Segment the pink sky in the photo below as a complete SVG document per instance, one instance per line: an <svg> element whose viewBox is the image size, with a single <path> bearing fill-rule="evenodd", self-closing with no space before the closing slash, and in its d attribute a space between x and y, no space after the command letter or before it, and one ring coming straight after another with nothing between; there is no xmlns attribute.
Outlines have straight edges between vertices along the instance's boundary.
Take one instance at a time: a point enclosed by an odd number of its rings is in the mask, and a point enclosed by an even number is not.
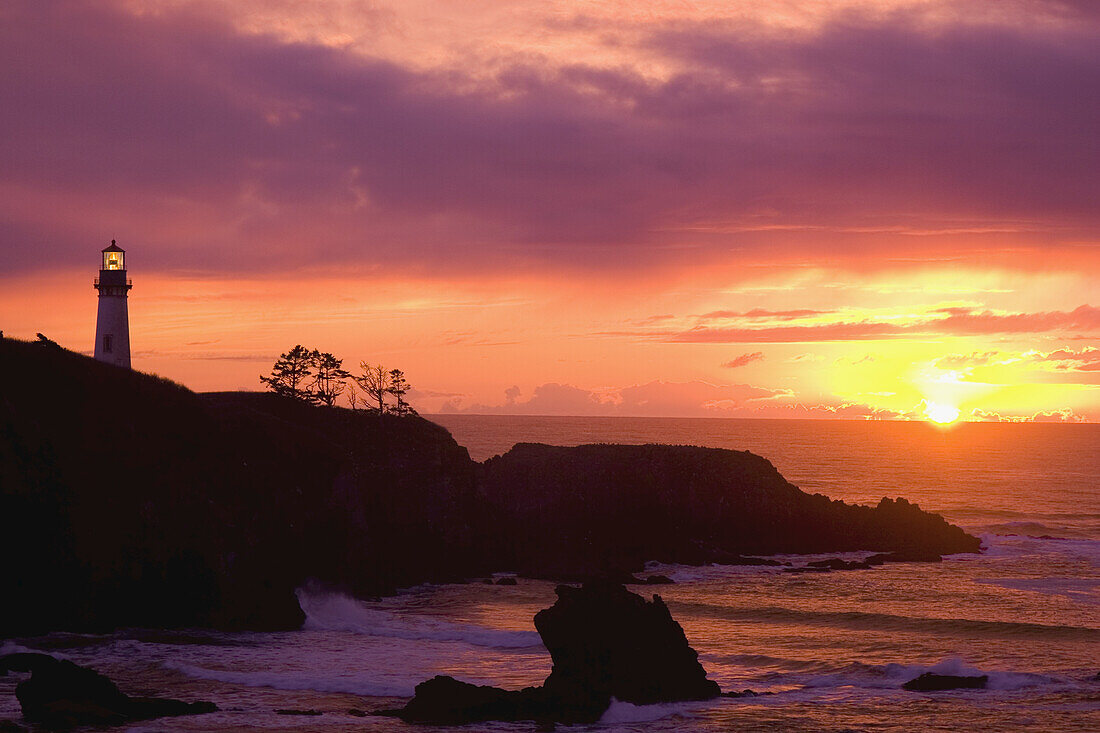
<svg viewBox="0 0 1100 733"><path fill-rule="evenodd" d="M114 238L129 252L134 368L163 374L196 389L254 389L276 355L296 343L405 369L421 410L587 414L850 417L921 417L930 404L957 406L965 419L1100 419L1100 38L1100 11L1094 2L1060 0L843 2L547 3L496 0L469 7L447 2L132 1L11 2L0 7L0 236L8 255L0 292L0 329L25 339L40 330L76 351L92 348L98 251Z"/></svg>

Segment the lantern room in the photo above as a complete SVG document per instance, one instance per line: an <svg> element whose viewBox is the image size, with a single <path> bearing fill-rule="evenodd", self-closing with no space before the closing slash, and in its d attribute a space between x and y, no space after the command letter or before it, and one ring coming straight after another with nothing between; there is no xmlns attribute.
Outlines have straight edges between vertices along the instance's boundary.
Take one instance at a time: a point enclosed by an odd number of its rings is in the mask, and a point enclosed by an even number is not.
<svg viewBox="0 0 1100 733"><path fill-rule="evenodd" d="M93 284L98 293L98 308L94 356L96 360L126 368L131 368L128 309L128 292L133 287L127 276L124 250L112 239L110 246L101 250L101 269Z"/></svg>
<svg viewBox="0 0 1100 733"><path fill-rule="evenodd" d="M117 246L115 240L111 240L111 245L102 250L102 270L106 271L121 270L125 270L125 266L124 257L125 253L123 249Z"/></svg>

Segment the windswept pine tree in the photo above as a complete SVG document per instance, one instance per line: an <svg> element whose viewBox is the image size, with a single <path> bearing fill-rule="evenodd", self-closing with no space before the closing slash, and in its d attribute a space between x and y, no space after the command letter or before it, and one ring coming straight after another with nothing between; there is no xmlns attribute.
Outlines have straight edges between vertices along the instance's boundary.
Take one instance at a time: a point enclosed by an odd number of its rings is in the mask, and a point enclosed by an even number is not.
<svg viewBox="0 0 1100 733"><path fill-rule="evenodd" d="M260 376L260 381L268 385L276 394L307 402L314 401L310 388L310 379L313 375L314 353L299 344L287 352L282 354L273 366L269 376Z"/></svg>
<svg viewBox="0 0 1100 733"><path fill-rule="evenodd" d="M391 410L393 414L402 416L418 414L405 400L405 396L411 388L406 379L402 371L398 369L394 369L389 372L389 383L388 392L394 396L396 403Z"/></svg>
<svg viewBox="0 0 1100 733"><path fill-rule="evenodd" d="M313 401L332 407L345 388L347 379L352 375L342 368L342 361L329 352L320 352L315 349L312 353L312 364L314 371L314 377L311 384Z"/></svg>
<svg viewBox="0 0 1100 733"><path fill-rule="evenodd" d="M372 365L365 361L360 362L361 374L353 378L363 391L365 404L370 403L377 406L370 408L374 410L380 415L386 412L385 396L389 393L390 380L389 375L382 364Z"/></svg>
<svg viewBox="0 0 1100 733"><path fill-rule="evenodd" d="M347 392L349 404L354 411L361 404L378 415L391 414L400 416L417 415L416 411L404 398L411 388L400 368L387 370L382 364L372 365L365 361L360 363L361 374L353 375L342 367L343 361L330 353L307 349L299 344L279 357L273 366L270 376L261 376L260 381L268 385L277 394L312 404L334 406L340 395ZM387 395L394 397L394 404L387 404Z"/></svg>

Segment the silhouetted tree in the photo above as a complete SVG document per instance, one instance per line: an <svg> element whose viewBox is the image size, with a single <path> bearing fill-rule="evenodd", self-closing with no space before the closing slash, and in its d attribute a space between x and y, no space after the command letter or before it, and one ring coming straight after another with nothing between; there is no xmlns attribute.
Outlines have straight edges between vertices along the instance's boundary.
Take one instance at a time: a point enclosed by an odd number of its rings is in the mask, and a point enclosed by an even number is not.
<svg viewBox="0 0 1100 733"><path fill-rule="evenodd" d="M359 400L358 390L356 388L356 382L354 376L347 384L347 400L351 409L356 411Z"/></svg>
<svg viewBox="0 0 1100 733"><path fill-rule="evenodd" d="M373 366L365 361L360 363L361 375L353 377L364 392L364 405L369 400L377 404L376 410L379 415L386 413L385 396L389 391L390 379L385 369L381 364Z"/></svg>
<svg viewBox="0 0 1100 733"><path fill-rule="evenodd" d="M312 396L316 402L330 406L334 405L337 398L345 390L345 380L352 375L342 368L342 360L337 358L331 353L314 350L311 354L312 365L315 372L311 385L313 389Z"/></svg>
<svg viewBox="0 0 1100 733"><path fill-rule="evenodd" d="M266 384L277 394L308 402L313 400L308 385L312 373L313 353L299 344L280 356L273 366L270 376L261 376L260 381Z"/></svg>
<svg viewBox="0 0 1100 733"><path fill-rule="evenodd" d="M415 415L416 411L404 400L404 396L411 388L407 382L402 371L398 369L394 369L389 372L389 386L388 391L395 397L396 403L391 412L396 415Z"/></svg>

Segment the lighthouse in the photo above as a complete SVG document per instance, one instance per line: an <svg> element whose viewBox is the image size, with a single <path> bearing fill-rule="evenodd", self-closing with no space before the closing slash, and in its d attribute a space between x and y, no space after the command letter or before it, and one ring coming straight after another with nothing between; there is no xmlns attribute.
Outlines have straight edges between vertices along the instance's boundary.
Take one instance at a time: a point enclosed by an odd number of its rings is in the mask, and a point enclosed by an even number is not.
<svg viewBox="0 0 1100 733"><path fill-rule="evenodd" d="M99 277L95 279L94 286L98 292L98 310L94 356L96 360L127 368L131 366L127 300L132 284L128 279L125 264L125 251L112 240L110 245L102 250L102 262Z"/></svg>

